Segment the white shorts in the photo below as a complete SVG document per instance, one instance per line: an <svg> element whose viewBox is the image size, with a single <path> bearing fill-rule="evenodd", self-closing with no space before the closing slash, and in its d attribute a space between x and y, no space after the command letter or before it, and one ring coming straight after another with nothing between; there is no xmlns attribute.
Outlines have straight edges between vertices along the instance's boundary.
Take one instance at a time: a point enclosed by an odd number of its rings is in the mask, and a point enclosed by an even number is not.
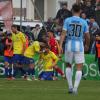
<svg viewBox="0 0 100 100"><path fill-rule="evenodd" d="M75 64L80 64L85 62L84 53L85 52L74 52L66 51L65 49L65 62L72 64L74 60Z"/></svg>

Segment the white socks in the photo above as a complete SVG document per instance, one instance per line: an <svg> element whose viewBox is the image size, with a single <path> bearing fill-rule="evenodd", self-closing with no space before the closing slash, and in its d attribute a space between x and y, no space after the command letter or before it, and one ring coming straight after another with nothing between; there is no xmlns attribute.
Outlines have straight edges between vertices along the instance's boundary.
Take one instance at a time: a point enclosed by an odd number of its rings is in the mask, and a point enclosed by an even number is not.
<svg viewBox="0 0 100 100"><path fill-rule="evenodd" d="M72 79L72 69L68 67L67 69L66 67L66 76L68 83L69 89L72 89L73 88ZM82 71L76 71L75 79L74 88L73 90L76 91L77 91L77 90L79 86L82 75Z"/></svg>
<svg viewBox="0 0 100 100"><path fill-rule="evenodd" d="M82 71L77 71L76 74L75 78L74 91L77 91L78 88L81 80L82 75Z"/></svg>
<svg viewBox="0 0 100 100"><path fill-rule="evenodd" d="M72 89L73 88L72 81L72 69L70 68L66 68L66 76L68 83L69 89Z"/></svg>

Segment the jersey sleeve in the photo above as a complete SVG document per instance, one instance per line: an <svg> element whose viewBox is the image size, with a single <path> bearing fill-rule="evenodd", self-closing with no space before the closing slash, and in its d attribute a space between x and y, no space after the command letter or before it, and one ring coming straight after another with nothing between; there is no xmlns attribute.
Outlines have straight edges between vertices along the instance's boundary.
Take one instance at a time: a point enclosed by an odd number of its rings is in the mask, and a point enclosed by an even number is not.
<svg viewBox="0 0 100 100"><path fill-rule="evenodd" d="M26 41L25 35L22 33L20 33L20 36L23 43L27 42Z"/></svg>
<svg viewBox="0 0 100 100"><path fill-rule="evenodd" d="M67 31L68 29L68 19L65 19L63 27L63 30Z"/></svg>
<svg viewBox="0 0 100 100"><path fill-rule="evenodd" d="M33 44L33 45L35 52L39 52L40 50L40 45L38 41L35 41Z"/></svg>

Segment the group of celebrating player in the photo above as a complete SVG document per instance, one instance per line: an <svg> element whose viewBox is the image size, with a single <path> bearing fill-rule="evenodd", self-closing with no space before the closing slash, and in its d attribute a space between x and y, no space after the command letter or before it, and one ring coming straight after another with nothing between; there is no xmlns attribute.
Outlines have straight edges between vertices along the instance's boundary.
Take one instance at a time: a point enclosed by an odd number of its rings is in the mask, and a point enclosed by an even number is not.
<svg viewBox="0 0 100 100"><path fill-rule="evenodd" d="M39 61L43 60L43 72L40 73L39 78L41 80L52 80L57 79L54 76L53 70L54 70L58 73L61 74L62 77L66 77L65 76L62 70L57 66L57 62L59 58L57 57L59 54L59 46L57 41L54 37L54 35L52 31L49 31L48 33L48 37L45 38L44 42L42 42L34 41L30 43L27 39L23 33L18 31L16 26L14 24L12 27L12 33L7 33L7 38L5 40L5 45L6 47L4 53L5 69L5 74L8 79L14 79L19 71L21 71L22 75L28 80L31 80L35 78L35 66L34 64L35 62L33 58L34 58L35 53L38 53L40 57L39 56ZM24 65L25 65L29 66L27 70L24 69ZM13 66L13 71L12 68L12 67L9 66Z"/></svg>
<svg viewBox="0 0 100 100"><path fill-rule="evenodd" d="M48 33L48 37L45 38L45 42L41 43L40 43L37 41L35 41L29 45L26 46L26 39L24 34L18 31L16 26L13 25L12 28L12 34L8 34L7 37L7 39L5 43L8 45L4 55L5 57L5 68L6 76L10 75L12 79L13 78L15 77L18 70L20 70L26 78L28 80L34 79L34 75L35 69L34 62L33 57L34 59L34 54L37 53L40 55L40 60L43 60L43 72L40 73L39 78L41 80L53 80L54 78L53 70L57 71L63 77L65 76L61 69L57 66L57 62L59 59L59 54L61 54L63 49L62 48L63 42L65 39L66 36L65 50L65 60L67 68L66 69L66 77L68 81L69 91L67 92L72 93L77 93L77 91L82 75L82 67L85 60L84 57L84 50L86 50L87 51L89 47L89 42L90 38L89 33L88 26L86 21L80 18L81 9L79 5L75 4L74 4L72 8L73 16L64 20L63 30L61 36L59 44L55 39L52 31L49 31ZM77 69L75 77L75 82L73 87L72 80L72 71L71 67L74 59ZM23 65L25 64L29 66L27 72L23 69ZM8 66L13 63L14 72L13 73L13 77L12 74L11 67L8 67ZM84 47L83 40L84 40L83 37L85 37L85 45ZM32 75L32 78L30 79L29 75ZM11 43L7 42L9 41L9 38ZM9 53L9 56L5 56L8 55L7 52ZM13 48L13 53L12 50L12 46ZM66 33L67 34L67 38L66 35Z"/></svg>

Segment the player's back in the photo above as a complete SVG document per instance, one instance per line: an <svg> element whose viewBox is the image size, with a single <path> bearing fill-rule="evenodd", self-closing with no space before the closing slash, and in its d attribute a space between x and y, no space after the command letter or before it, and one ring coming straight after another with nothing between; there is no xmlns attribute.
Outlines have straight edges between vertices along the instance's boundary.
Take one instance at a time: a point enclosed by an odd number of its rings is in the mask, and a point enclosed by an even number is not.
<svg viewBox="0 0 100 100"><path fill-rule="evenodd" d="M64 30L65 28L67 32L67 40L66 38L67 42L67 49L69 49L69 51L83 51L84 47L83 46L83 39L84 33L87 33L88 31L88 26L86 21L81 18L77 16L72 16L74 17L71 17L65 20L64 26Z"/></svg>
<svg viewBox="0 0 100 100"><path fill-rule="evenodd" d="M34 41L26 50L25 49L24 56L29 58L33 58L33 57L35 53L35 52L39 52L40 50L40 45L38 41Z"/></svg>

